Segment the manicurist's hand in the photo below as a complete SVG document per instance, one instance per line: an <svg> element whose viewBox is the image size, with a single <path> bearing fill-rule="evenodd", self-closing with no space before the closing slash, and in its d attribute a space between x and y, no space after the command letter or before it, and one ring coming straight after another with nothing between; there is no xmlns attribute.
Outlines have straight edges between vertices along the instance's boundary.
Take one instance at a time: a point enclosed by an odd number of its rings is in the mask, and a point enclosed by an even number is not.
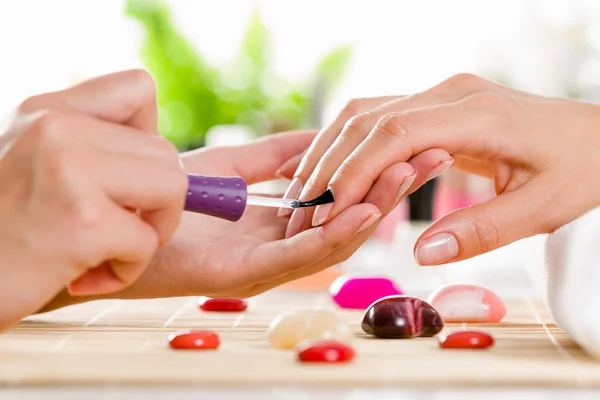
<svg viewBox="0 0 600 400"><path fill-rule="evenodd" d="M600 106L566 99L548 98L517 91L468 74L453 77L426 91L409 96L389 99L383 103L363 107L343 126L322 132L306 155L295 175L305 182L300 199L309 198L329 187L335 195L334 204L320 206L313 213L292 217L290 224L296 234L314 225L325 224L350 207L360 203L378 188L380 180L395 166L432 149L443 149L453 156L455 167L494 179L497 197L485 203L456 211L435 222L418 240L415 247L415 256L422 265L433 265L461 260L496 249L519 239L552 231L600 204L600 185L595 183L600 170ZM436 166L431 174L435 175L452 163L452 157ZM394 190L403 178L399 176L389 190Z"/></svg>
<svg viewBox="0 0 600 400"><path fill-rule="evenodd" d="M0 133L0 266L0 300L5 306L0 311L0 330L38 309L66 287L72 295L95 295L119 291L133 282L149 264L158 248L168 243L179 223L187 190L187 180L175 147L158 135L155 87L149 75L142 71L132 70L96 78L66 90L37 96L25 100L10 117Z"/></svg>
<svg viewBox="0 0 600 400"><path fill-rule="evenodd" d="M383 215L391 211L398 201L398 190L390 191L389 187L396 184L396 174L385 178L384 184L361 203L349 207L322 226L309 229L291 238L284 238L289 217L277 215L278 209L248 206L240 221L232 222L198 214L184 213L180 226L169 245L159 251L151 265L135 283L119 292L105 296L72 297L65 291L42 309L44 311L83 301L104 298L144 298L199 295L214 297L249 297L294 279L312 274L345 260L366 240ZM245 145L207 148L184 154L182 159L188 172L209 175L241 176L250 184L271 180L280 176L291 178L303 155L314 139L316 132L300 131L270 135ZM407 163L399 163L397 172L412 179L440 162L439 156L449 157L443 150L426 154L422 154Z"/></svg>

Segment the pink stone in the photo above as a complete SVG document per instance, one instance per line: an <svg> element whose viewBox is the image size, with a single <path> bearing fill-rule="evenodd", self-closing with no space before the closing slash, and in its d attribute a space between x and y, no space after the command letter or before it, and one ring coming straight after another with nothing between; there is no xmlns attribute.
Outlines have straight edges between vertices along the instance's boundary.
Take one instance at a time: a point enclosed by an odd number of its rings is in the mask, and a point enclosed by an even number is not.
<svg viewBox="0 0 600 400"><path fill-rule="evenodd" d="M446 323L480 323L499 322L506 314L506 308L501 298L495 293L487 288L475 285L463 284L458 285L451 285L443 287L433 292L427 300L438 312Z"/></svg>
<svg viewBox="0 0 600 400"><path fill-rule="evenodd" d="M329 291L332 298L340 307L348 309L358 309L362 310L366 309L374 302L383 297L395 295L403 294L393 281L385 277L359 276L343 275L331 284Z"/></svg>

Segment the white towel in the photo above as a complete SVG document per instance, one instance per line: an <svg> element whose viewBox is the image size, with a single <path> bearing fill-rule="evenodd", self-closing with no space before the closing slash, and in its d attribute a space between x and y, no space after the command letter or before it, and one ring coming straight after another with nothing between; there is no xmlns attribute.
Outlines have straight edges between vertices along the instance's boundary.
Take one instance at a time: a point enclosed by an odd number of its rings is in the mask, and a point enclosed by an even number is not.
<svg viewBox="0 0 600 400"><path fill-rule="evenodd" d="M592 356L600 358L600 206L561 228L546 238L544 265L546 272L546 297L548 306L558 325L566 333L586 352Z"/></svg>

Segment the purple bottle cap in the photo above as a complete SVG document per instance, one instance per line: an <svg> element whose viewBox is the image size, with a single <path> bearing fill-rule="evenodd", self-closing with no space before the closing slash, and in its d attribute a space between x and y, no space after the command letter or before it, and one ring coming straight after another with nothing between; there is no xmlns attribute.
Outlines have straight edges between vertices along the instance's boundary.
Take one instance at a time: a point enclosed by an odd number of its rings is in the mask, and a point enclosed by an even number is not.
<svg viewBox="0 0 600 400"><path fill-rule="evenodd" d="M247 199L247 186L244 180L239 177L227 177L207 176L188 174L189 183L189 187L184 210L212 216L231 221L235 221L239 220L245 211Z"/></svg>

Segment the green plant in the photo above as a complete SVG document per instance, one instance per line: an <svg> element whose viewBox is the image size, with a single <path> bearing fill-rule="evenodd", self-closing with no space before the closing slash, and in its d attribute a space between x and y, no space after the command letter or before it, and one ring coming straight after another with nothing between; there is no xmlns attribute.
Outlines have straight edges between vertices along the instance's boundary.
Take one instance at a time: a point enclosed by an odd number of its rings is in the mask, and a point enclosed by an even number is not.
<svg viewBox="0 0 600 400"><path fill-rule="evenodd" d="M157 83L159 111L159 130L182 151L203 146L206 133L212 126L224 124L241 124L249 127L258 135L289 129L299 129L318 125L318 114L322 102L327 100L339 82L352 53L351 46L342 46L333 50L322 59L306 82L295 84L287 82L276 75L271 66L269 43L269 34L257 10L252 13L237 57L231 64L217 67L209 64L203 56L177 28L173 21L169 7L161 0L126 0L126 14L140 23L145 35L141 51L142 61Z"/></svg>

